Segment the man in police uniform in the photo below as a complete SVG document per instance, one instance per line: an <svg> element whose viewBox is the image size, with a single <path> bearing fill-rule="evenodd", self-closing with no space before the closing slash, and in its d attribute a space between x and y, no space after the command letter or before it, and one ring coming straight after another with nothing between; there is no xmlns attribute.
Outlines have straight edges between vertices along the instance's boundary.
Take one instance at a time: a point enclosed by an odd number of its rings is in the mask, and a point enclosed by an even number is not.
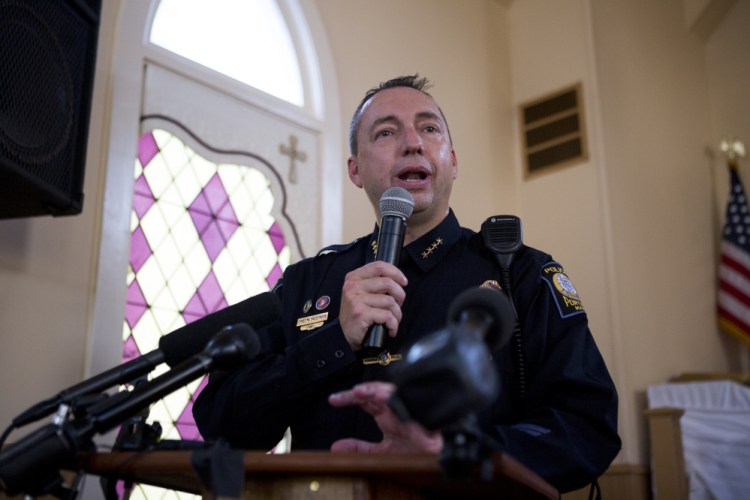
<svg viewBox="0 0 750 500"><path fill-rule="evenodd" d="M395 388L388 380L397 358L419 339L444 327L448 308L457 295L470 288L502 283L500 267L478 233L461 227L449 205L450 190L457 175L457 160L443 112L425 90L427 81L414 76L393 79L368 92L355 112L350 129L349 178L357 187L364 189L380 221L379 199L385 190L398 185L413 194L415 208L408 222L398 266L375 260L379 230L348 245L335 247L288 267L275 289L283 304L282 319L259 331L263 351L250 365L230 374L214 373L195 404L194 415L202 435L208 439L223 437L235 448L271 449L291 427L292 449L325 449L369 452L422 450L438 453L444 448L441 432L429 432L414 422L400 422L387 404ZM548 255L524 245L516 254L510 274L513 285L512 295L523 337L521 357L507 347L491 354L503 387L496 401L478 416L481 428L496 448L510 454L564 492L587 485L605 470L621 447L617 429L617 392L588 327L586 313L562 266ZM362 344L369 327L375 323L387 326L386 354L378 362L362 357Z"/></svg>

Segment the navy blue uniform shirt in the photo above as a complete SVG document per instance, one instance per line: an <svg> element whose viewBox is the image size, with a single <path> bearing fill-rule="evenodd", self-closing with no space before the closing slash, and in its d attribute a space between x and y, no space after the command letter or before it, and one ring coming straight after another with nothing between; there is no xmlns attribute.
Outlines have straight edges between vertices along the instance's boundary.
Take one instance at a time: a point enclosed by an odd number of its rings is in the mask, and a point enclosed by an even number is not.
<svg viewBox="0 0 750 500"><path fill-rule="evenodd" d="M375 259L377 230L372 235L288 266L275 290L283 302L282 318L259 331L262 352L252 363L233 373L214 372L192 409L199 429L205 439L225 438L235 448L268 450L278 443L287 428L291 426L292 450L328 449L335 440L352 437L377 442L383 437L371 417L358 408L333 408L326 400L331 393L345 390L365 380L387 380L395 364L365 366L346 341L337 319L345 274ZM581 301L561 265L540 251L525 246L516 253L511 270L512 294L523 336L523 355L526 386L524 399L519 397L516 361L510 344L493 353L502 389L495 403L480 415L481 428L500 448L563 491L583 487L604 472L621 447L617 429L617 395L613 382L591 334ZM452 211L440 225L403 249L399 267L409 280L397 337L387 337L386 348L392 353L405 353L408 347L423 336L445 327L447 310L458 293L491 281L502 283L500 268L493 254L485 248L480 234L460 226Z"/></svg>

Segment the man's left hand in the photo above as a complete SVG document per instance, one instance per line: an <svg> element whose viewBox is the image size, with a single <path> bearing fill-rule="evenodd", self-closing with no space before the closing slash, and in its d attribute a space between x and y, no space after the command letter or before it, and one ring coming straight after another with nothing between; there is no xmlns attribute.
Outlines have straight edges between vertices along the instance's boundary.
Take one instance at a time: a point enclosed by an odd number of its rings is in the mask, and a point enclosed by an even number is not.
<svg viewBox="0 0 750 500"><path fill-rule="evenodd" d="M367 382L355 386L349 390L332 394L329 398L330 404L335 407L359 406L374 418L383 435L383 440L378 443L374 443L352 438L338 440L332 444L331 451L342 451L371 453L384 452L417 452L421 451L437 454L442 450L443 444L442 435L438 432L430 432L414 421L404 422L397 417L387 404L397 388L393 384L384 382Z"/></svg>

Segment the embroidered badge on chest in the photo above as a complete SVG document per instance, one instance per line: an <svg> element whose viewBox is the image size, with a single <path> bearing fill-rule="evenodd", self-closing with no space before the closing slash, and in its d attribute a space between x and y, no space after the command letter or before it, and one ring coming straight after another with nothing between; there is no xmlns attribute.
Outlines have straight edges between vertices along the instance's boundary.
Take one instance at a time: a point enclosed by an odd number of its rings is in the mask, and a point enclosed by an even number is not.
<svg viewBox="0 0 750 500"><path fill-rule="evenodd" d="M585 313L584 307L576 289L562 267L556 263L551 263L542 268L542 278L546 281L550 288L556 305L561 317L566 318L578 314Z"/></svg>

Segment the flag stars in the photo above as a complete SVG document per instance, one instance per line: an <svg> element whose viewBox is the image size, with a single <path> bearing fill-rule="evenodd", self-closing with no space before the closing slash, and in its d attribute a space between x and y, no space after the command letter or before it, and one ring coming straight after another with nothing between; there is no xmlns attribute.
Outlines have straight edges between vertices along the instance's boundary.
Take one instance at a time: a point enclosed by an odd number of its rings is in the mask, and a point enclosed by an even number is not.
<svg viewBox="0 0 750 500"><path fill-rule="evenodd" d="M732 172L730 196L728 202L726 212L726 221L723 232L725 239L729 242L744 248L750 251L750 210L747 205L747 198L741 182L736 172Z"/></svg>

